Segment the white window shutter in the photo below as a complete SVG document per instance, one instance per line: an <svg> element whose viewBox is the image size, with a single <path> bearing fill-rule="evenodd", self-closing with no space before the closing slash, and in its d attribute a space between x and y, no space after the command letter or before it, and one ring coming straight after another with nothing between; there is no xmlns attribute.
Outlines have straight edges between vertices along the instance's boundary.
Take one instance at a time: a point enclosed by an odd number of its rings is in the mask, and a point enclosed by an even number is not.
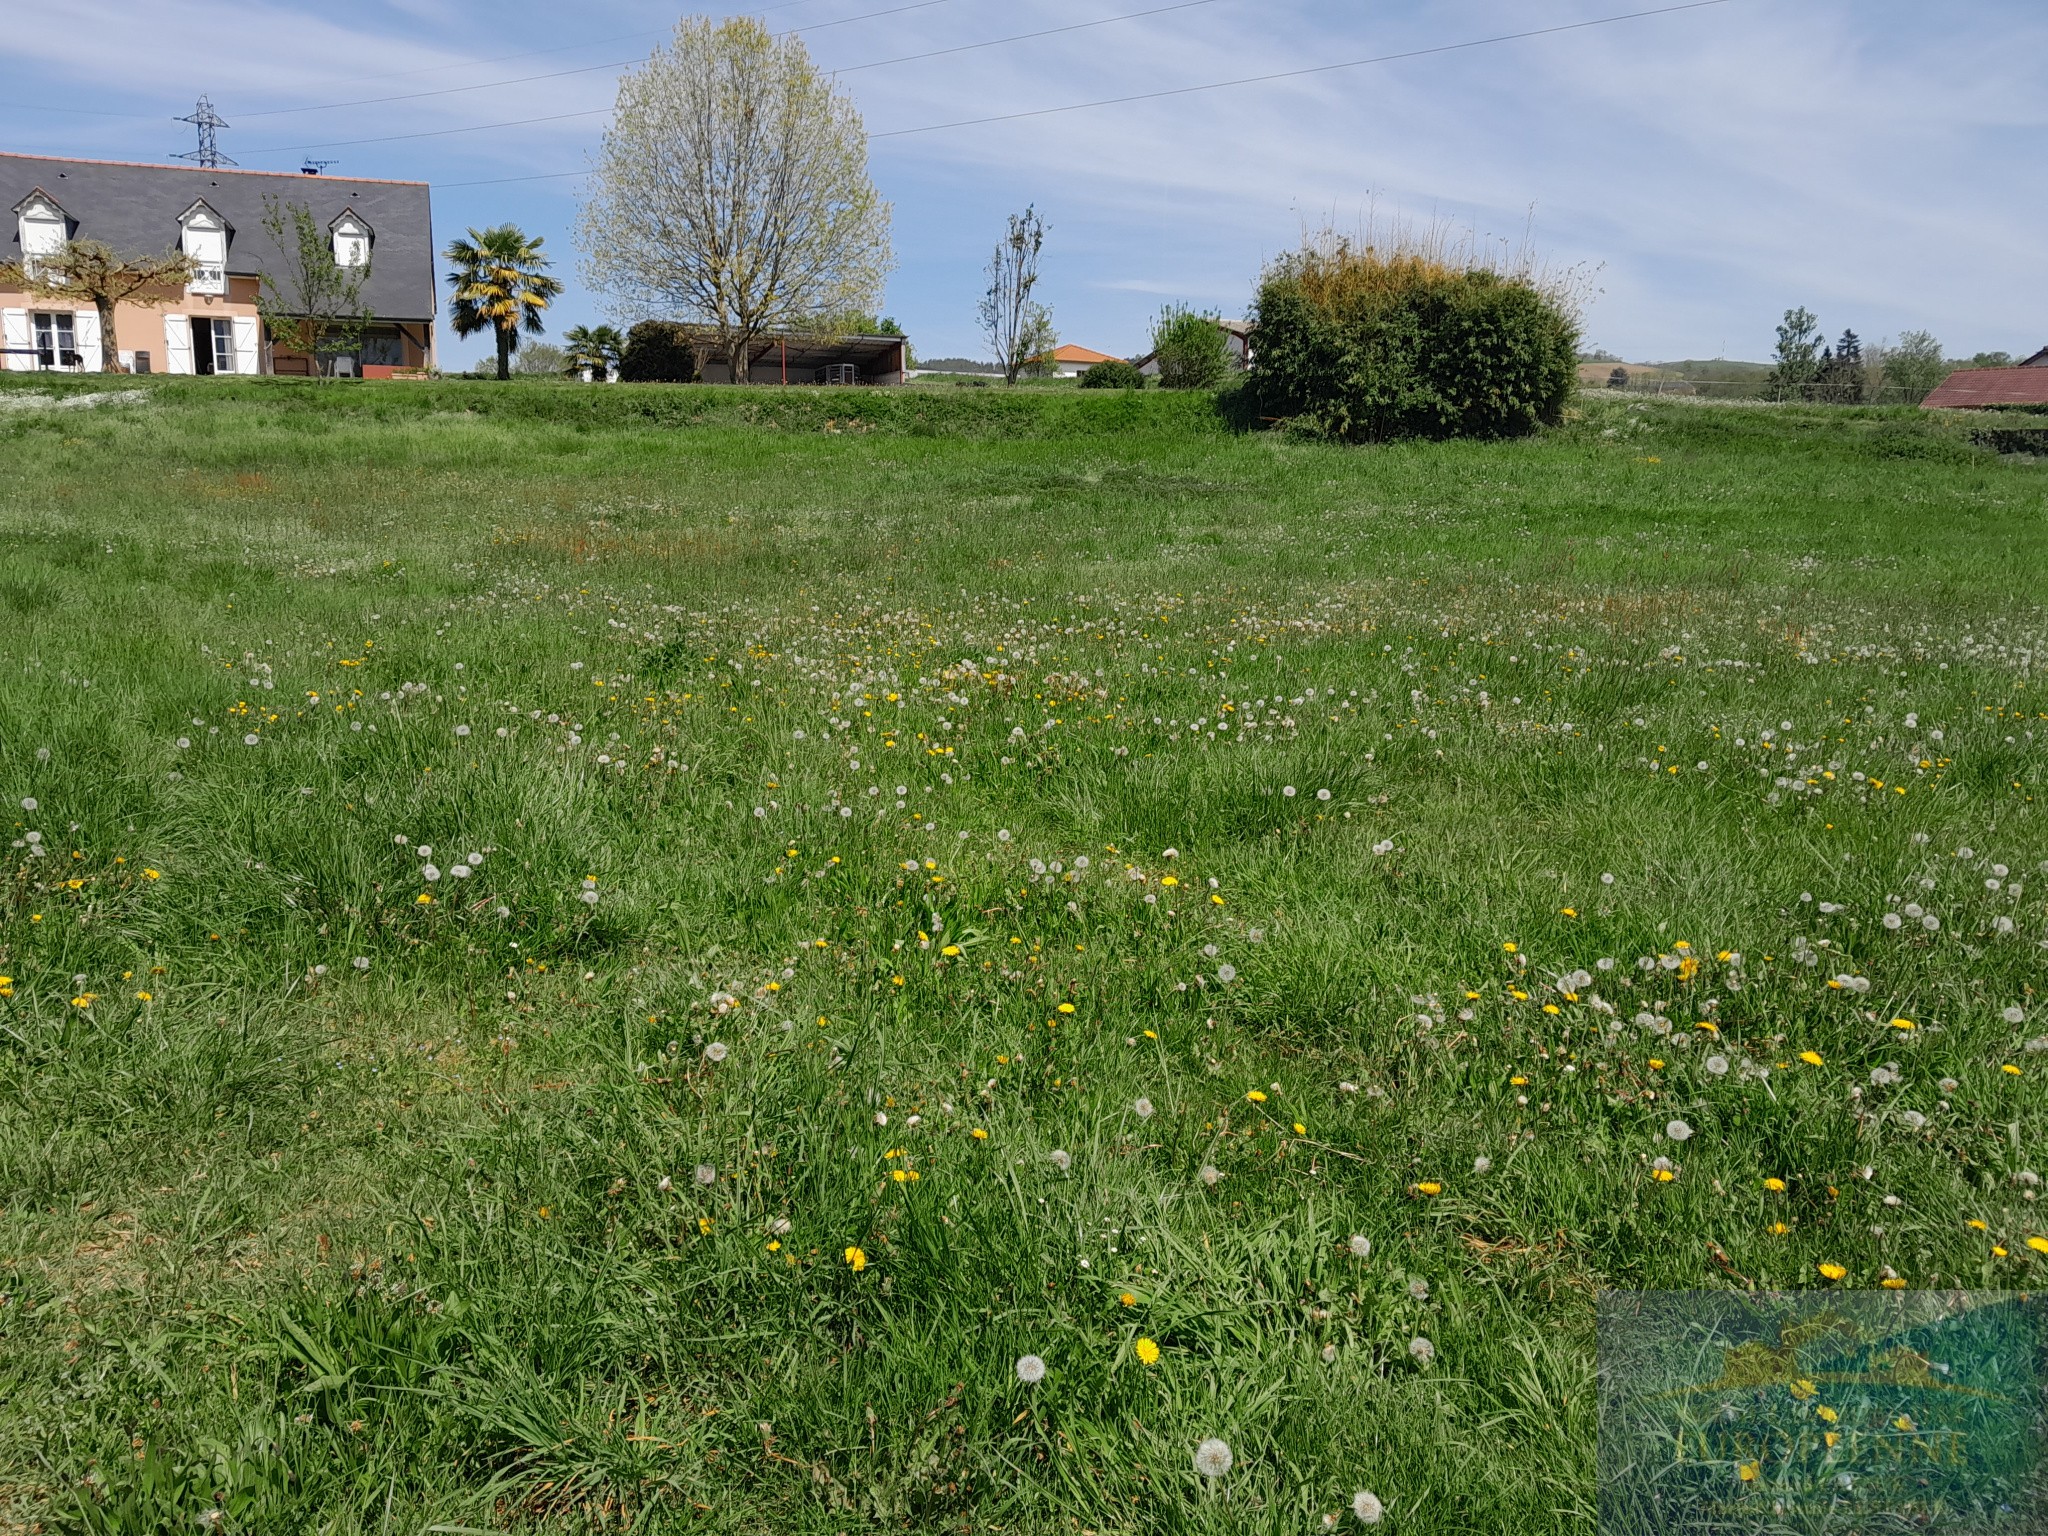
<svg viewBox="0 0 2048 1536"><path fill-rule="evenodd" d="M232 318L232 333L235 363L234 371L239 374L255 374L260 372L259 347L259 319L253 316L237 315Z"/></svg>
<svg viewBox="0 0 2048 1536"><path fill-rule="evenodd" d="M191 375L194 371L192 348L193 334L189 316L168 313L165 317L165 373Z"/></svg>
<svg viewBox="0 0 2048 1536"><path fill-rule="evenodd" d="M0 361L8 371L34 371L36 360L32 351L31 328L28 311L24 308L0 309L0 347L4 347L5 354Z"/></svg>
<svg viewBox="0 0 2048 1536"><path fill-rule="evenodd" d="M74 312L74 333L82 369L89 372L101 372L104 367L103 342L97 309L82 309Z"/></svg>

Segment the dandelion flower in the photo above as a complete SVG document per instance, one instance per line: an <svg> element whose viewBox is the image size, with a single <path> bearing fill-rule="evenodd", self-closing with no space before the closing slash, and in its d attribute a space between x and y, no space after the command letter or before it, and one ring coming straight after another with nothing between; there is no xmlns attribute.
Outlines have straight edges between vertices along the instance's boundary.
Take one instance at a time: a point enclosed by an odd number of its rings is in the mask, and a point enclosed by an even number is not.
<svg viewBox="0 0 2048 1536"><path fill-rule="evenodd" d="M1367 1235L1355 1234L1349 1238L1348 1245L1350 1251L1353 1256L1362 1260L1369 1258L1372 1250L1372 1241Z"/></svg>
<svg viewBox="0 0 2048 1536"><path fill-rule="evenodd" d="M1435 1345L1427 1338L1419 1335L1411 1339L1408 1348L1409 1355L1419 1365L1426 1366L1433 1361L1435 1353Z"/></svg>
<svg viewBox="0 0 2048 1536"><path fill-rule="evenodd" d="M1195 1449L1193 1463L1195 1470L1204 1478L1212 1480L1226 1475L1234 1464L1234 1455L1229 1445L1220 1438L1210 1437L1202 1440Z"/></svg>
<svg viewBox="0 0 2048 1536"><path fill-rule="evenodd" d="M1782 1179L1774 1176L1765 1178L1762 1183L1764 1189L1771 1192L1783 1192L1787 1189L1786 1182Z"/></svg>
<svg viewBox="0 0 2048 1536"><path fill-rule="evenodd" d="M708 1186L715 1183L717 1179L717 1172L714 1165L707 1163L696 1165L693 1174L695 1182L701 1186Z"/></svg>
<svg viewBox="0 0 2048 1536"><path fill-rule="evenodd" d="M1045 1378L1047 1368L1045 1361L1039 1355L1027 1353L1016 1360L1014 1367L1018 1380L1026 1385L1036 1385Z"/></svg>
<svg viewBox="0 0 2048 1536"><path fill-rule="evenodd" d="M2029 1249L2048 1256L2048 1237L2034 1236L2026 1239L2026 1245Z"/></svg>
<svg viewBox="0 0 2048 1536"><path fill-rule="evenodd" d="M1846 1277L1848 1272L1845 1266L1838 1263L1824 1261L1817 1265L1818 1272L1824 1277L1832 1281L1838 1281Z"/></svg>
<svg viewBox="0 0 2048 1536"><path fill-rule="evenodd" d="M1490 1157L1481 1155L1474 1158L1472 1170L1475 1175L1483 1175L1490 1171L1492 1164Z"/></svg>
<svg viewBox="0 0 2048 1536"><path fill-rule="evenodd" d="M1133 1350L1140 1362L1147 1366L1155 1365L1160 1358L1161 1352L1156 1342L1147 1337L1141 1337L1134 1342Z"/></svg>
<svg viewBox="0 0 2048 1536"><path fill-rule="evenodd" d="M1267 1098L1266 1093L1256 1088L1247 1092L1245 1096L1247 1101L1255 1104L1265 1102Z"/></svg>
<svg viewBox="0 0 2048 1536"><path fill-rule="evenodd" d="M1800 1052L1799 1059L1809 1065L1818 1067L1824 1065L1824 1058L1817 1052L1808 1050Z"/></svg>
<svg viewBox="0 0 2048 1536"><path fill-rule="evenodd" d="M1212 1164L1205 1163L1198 1170L1197 1177L1205 1186L1213 1188L1223 1176L1220 1170Z"/></svg>
<svg viewBox="0 0 2048 1536"><path fill-rule="evenodd" d="M844 1251L844 1260L856 1274L863 1271L867 1265L867 1257L862 1249L857 1246L848 1246Z"/></svg>
<svg viewBox="0 0 2048 1536"><path fill-rule="evenodd" d="M1676 1142L1683 1142L1689 1139L1693 1133L1692 1127L1686 1122L1680 1119L1673 1119L1666 1126L1665 1133L1668 1138Z"/></svg>
<svg viewBox="0 0 2048 1536"><path fill-rule="evenodd" d="M704 1052L705 1059L715 1064L724 1061L729 1053L729 1048L722 1042L714 1041L705 1047Z"/></svg>
<svg viewBox="0 0 2048 1536"><path fill-rule="evenodd" d="M1351 1506L1354 1515L1361 1523L1370 1525L1380 1523L1384 1514L1384 1507L1381 1500L1371 1491L1362 1490L1354 1494Z"/></svg>
<svg viewBox="0 0 2048 1536"><path fill-rule="evenodd" d="M1406 1288L1407 1293L1411 1299L1420 1302L1428 1302L1430 1295L1430 1288L1426 1280L1418 1278L1410 1281Z"/></svg>
<svg viewBox="0 0 2048 1536"><path fill-rule="evenodd" d="M1707 1057L1703 1063L1704 1068L1710 1073L1717 1076L1725 1075L1729 1071L1730 1065L1728 1058L1724 1055L1717 1054Z"/></svg>
<svg viewBox="0 0 2048 1536"><path fill-rule="evenodd" d="M1134 1101L1132 1107L1134 1113L1141 1119L1148 1119L1154 1114L1154 1107L1149 1098L1141 1096Z"/></svg>
<svg viewBox="0 0 2048 1536"><path fill-rule="evenodd" d="M1064 1150L1056 1149L1048 1154L1050 1162L1063 1173L1070 1171L1072 1161L1071 1155Z"/></svg>

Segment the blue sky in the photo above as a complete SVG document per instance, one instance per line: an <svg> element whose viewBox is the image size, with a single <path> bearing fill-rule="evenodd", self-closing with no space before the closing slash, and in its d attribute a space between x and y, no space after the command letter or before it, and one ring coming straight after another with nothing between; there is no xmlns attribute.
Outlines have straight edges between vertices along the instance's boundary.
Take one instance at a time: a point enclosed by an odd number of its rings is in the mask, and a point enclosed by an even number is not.
<svg viewBox="0 0 2048 1536"><path fill-rule="evenodd" d="M1587 340L1637 360L1767 356L1778 315L1798 303L1870 340L1926 327L1957 354L2048 345L2048 5L2030 0L1743 0L1541 37L1222 89L927 132L905 130L1424 49L1652 8L1672 0L1210 0L1061 34L900 63L897 58L1153 9L1172 0L772 0L746 10L799 35L854 94L873 133L871 175L893 207L897 264L886 303L925 355L982 353L973 318L984 264L1006 214L1034 202L1050 222L1042 288L1062 338L1117 354L1142 350L1149 318L1167 300L1240 313L1263 261L1297 243L1305 227L1377 217L1532 242L1552 263L1591 272ZM203 89L229 123L221 148L248 168L294 169L305 155L337 160L337 173L431 180L438 238L507 219L543 235L569 287L552 328L612 317L579 280L574 245L579 179L498 180L586 167L607 119L620 62L646 57L679 14L649 0L504 1L484 10L469 0L180 0L68 0L0 30L0 149L156 161L193 143L179 116ZM479 345L452 341L445 360L466 362Z"/></svg>

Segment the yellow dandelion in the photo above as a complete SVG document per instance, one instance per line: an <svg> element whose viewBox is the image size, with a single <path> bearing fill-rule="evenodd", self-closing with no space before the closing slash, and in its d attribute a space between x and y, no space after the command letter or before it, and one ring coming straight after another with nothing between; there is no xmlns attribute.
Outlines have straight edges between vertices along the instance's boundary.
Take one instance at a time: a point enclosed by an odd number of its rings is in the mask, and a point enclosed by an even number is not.
<svg viewBox="0 0 2048 1536"><path fill-rule="evenodd" d="M701 1216L696 1219L700 1235L709 1235L713 1226L712 1218L705 1216Z"/></svg>
<svg viewBox="0 0 2048 1536"><path fill-rule="evenodd" d="M1266 1102L1267 1096L1265 1092L1254 1088L1245 1094L1247 1101L1254 1103L1261 1103Z"/></svg>
<svg viewBox="0 0 2048 1536"><path fill-rule="evenodd" d="M1436 1196L1442 1192L1442 1185L1434 1181L1425 1181L1417 1184L1415 1188L1418 1193L1427 1196Z"/></svg>
<svg viewBox="0 0 2048 1536"><path fill-rule="evenodd" d="M2036 1252L2048 1255L2048 1237L2034 1236L2026 1239L2026 1246Z"/></svg>
<svg viewBox="0 0 2048 1536"><path fill-rule="evenodd" d="M161 878L161 872L153 868L145 867L143 871L145 878L153 881Z"/></svg>
<svg viewBox="0 0 2048 1536"><path fill-rule="evenodd" d="M2008 1063L2001 1066L2001 1071L2006 1074L2016 1076L2022 1075L2022 1069L2017 1065Z"/></svg>
<svg viewBox="0 0 2048 1536"><path fill-rule="evenodd" d="M1799 1059L1809 1065L1818 1067L1824 1065L1824 1058L1817 1052L1808 1050L1800 1053Z"/></svg>
<svg viewBox="0 0 2048 1536"><path fill-rule="evenodd" d="M1307 1131L1305 1125L1299 1122L1294 1122L1293 1127L1294 1133L1298 1136L1307 1136Z"/></svg>
<svg viewBox="0 0 2048 1536"><path fill-rule="evenodd" d="M1147 1366L1155 1365L1159 1360L1161 1352L1159 1346L1149 1337L1141 1337L1134 1342L1134 1352L1141 1363Z"/></svg>
<svg viewBox="0 0 2048 1536"><path fill-rule="evenodd" d="M1838 1281L1846 1277L1848 1272L1845 1266L1831 1261L1824 1261L1817 1265L1818 1272L1830 1281Z"/></svg>
<svg viewBox="0 0 2048 1536"><path fill-rule="evenodd" d="M415 904L422 906L434 904L434 897L429 893L421 892L415 899Z"/></svg>
<svg viewBox="0 0 2048 1536"><path fill-rule="evenodd" d="M1839 1418L1838 1411L1824 1404L1816 1405L1815 1412L1817 1417L1830 1424L1838 1422Z"/></svg>
<svg viewBox="0 0 2048 1536"><path fill-rule="evenodd" d="M1075 1004L1064 1002L1057 1006L1056 1011L1062 1014L1070 1015L1076 1012Z"/></svg>
<svg viewBox="0 0 2048 1536"><path fill-rule="evenodd" d="M1896 1017L1890 1021L1891 1027L1898 1030L1907 1031L1916 1029L1917 1025L1914 1021L1901 1017Z"/></svg>
<svg viewBox="0 0 2048 1536"><path fill-rule="evenodd" d="M1766 1177L1762 1182L1763 1188L1768 1191L1776 1193L1785 1191L1787 1187L1786 1183L1783 1179L1775 1177Z"/></svg>
<svg viewBox="0 0 2048 1536"><path fill-rule="evenodd" d="M1658 1182L1673 1182L1676 1176L1673 1170L1660 1168L1652 1171L1652 1178Z"/></svg>
<svg viewBox="0 0 2048 1536"><path fill-rule="evenodd" d="M980 1141L987 1141L989 1134L985 1128L976 1127L970 1133L973 1139Z"/></svg>
<svg viewBox="0 0 2048 1536"><path fill-rule="evenodd" d="M1119 1297L1120 1304L1126 1307L1131 1307L1136 1305L1137 1298L1131 1292L1122 1292Z"/></svg>
<svg viewBox="0 0 2048 1536"><path fill-rule="evenodd" d="M147 1003L153 1001L153 994L146 990L139 990L134 994L136 999Z"/></svg>
<svg viewBox="0 0 2048 1536"><path fill-rule="evenodd" d="M844 1260L856 1274L863 1271L867 1265L867 1257L863 1249L857 1246L848 1246L844 1251Z"/></svg>

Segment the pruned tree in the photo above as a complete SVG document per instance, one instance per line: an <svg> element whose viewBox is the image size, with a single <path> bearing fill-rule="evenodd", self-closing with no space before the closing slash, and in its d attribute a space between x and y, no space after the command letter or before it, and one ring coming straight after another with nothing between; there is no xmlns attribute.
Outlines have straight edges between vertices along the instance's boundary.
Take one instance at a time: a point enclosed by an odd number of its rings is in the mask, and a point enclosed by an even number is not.
<svg viewBox="0 0 2048 1536"><path fill-rule="evenodd" d="M262 225L276 249L276 259L263 265L257 304L273 344L284 346L311 358L317 376L330 376L336 355L354 351L372 317L362 298L372 268L368 253L360 264L344 264L337 260L332 237L307 204L265 194Z"/></svg>
<svg viewBox="0 0 2048 1536"><path fill-rule="evenodd" d="M734 383L746 383L756 340L777 330L820 331L822 317L874 310L893 261L889 209L868 178L866 132L852 97L817 70L799 38L773 35L755 19L733 18L716 25L698 18L680 21L672 41L622 78L613 120L590 181L578 237L587 281L625 315L655 309L701 326L729 362Z"/></svg>
<svg viewBox="0 0 2048 1536"><path fill-rule="evenodd" d="M1819 356L1823 345L1817 316L1803 307L1787 310L1778 328L1774 367L1766 383L1770 397L1778 401L1808 398L1819 371Z"/></svg>
<svg viewBox="0 0 2048 1536"><path fill-rule="evenodd" d="M1010 215L1006 234L997 244L987 270L989 285L979 307L980 325L1008 385L1035 360L1048 354L1058 345L1049 308L1033 299L1046 226L1032 205L1020 215Z"/></svg>
<svg viewBox="0 0 2048 1536"><path fill-rule="evenodd" d="M0 287L18 287L42 297L71 301L88 300L94 307L100 324L102 371L126 373L116 346L115 315L120 303L155 308L176 298L193 278L193 262L181 252L172 249L158 256L125 258L104 242L90 238L67 241L55 251L26 260L0 265Z"/></svg>

